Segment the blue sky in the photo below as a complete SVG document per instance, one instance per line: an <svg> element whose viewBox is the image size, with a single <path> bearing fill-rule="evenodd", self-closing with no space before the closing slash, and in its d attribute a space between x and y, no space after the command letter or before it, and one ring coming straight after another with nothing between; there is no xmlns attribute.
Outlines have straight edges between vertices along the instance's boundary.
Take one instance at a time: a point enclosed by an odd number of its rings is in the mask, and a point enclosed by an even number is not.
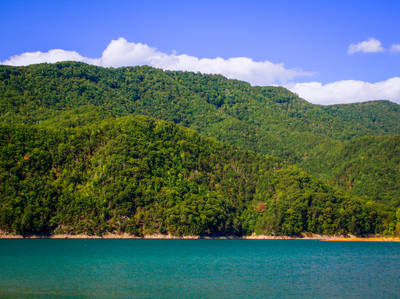
<svg viewBox="0 0 400 299"><path fill-rule="evenodd" d="M53 48L76 52L83 57L92 59L99 58L111 41L121 37L125 40L118 46L127 48L138 43L146 45L155 51L146 50L149 55L174 55L174 59L183 54L200 59L221 57L221 71L217 68L208 69L214 62L193 66L189 60L183 60L171 67L170 56L166 57L168 63L145 59L139 60L119 61L117 65L151 64L167 69L185 69L185 63L189 64L187 70L221 73L229 77L242 79L258 85L278 84L288 87L310 101L322 104L386 98L400 103L400 51L394 51L400 43L400 1L217 1L33 1L4 1L0 1L0 19L1 33L0 60L7 64L28 64L32 62L19 63L15 60L11 61L9 57L27 52L41 51L45 53ZM226 61L233 57L246 57L255 62L269 62L274 65L248 63L244 61ZM362 83L344 85L336 83L343 80L358 80ZM329 98L332 88L341 88L341 92ZM349 48L351 44L361 50L349 55ZM251 76L242 74L246 67L250 68ZM115 63L92 62L100 65L111 66ZM355 44L369 41L364 48ZM298 85L305 82L314 82L314 85ZM127 52L121 50L113 54L120 55ZM269 72L279 72L269 77ZM49 56L41 56L46 62ZM381 85L369 85L380 81ZM278 68L282 62L284 70ZM335 84L328 88L325 84ZM241 70L232 69L234 65ZM293 73L284 73L287 69Z"/></svg>

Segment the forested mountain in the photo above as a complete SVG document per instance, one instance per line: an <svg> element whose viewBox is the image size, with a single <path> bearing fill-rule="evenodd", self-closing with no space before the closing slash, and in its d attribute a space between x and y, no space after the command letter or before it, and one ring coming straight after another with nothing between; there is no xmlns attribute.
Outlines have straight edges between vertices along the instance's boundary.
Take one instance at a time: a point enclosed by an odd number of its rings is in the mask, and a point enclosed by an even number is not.
<svg viewBox="0 0 400 299"><path fill-rule="evenodd" d="M400 135L392 136L368 136L352 139L348 141L339 143L335 147L325 148L321 145L312 155L303 160L302 168L312 170L314 174L331 182L337 186L347 190L352 194L366 198L370 198L387 204L396 207L400 207Z"/></svg>
<svg viewBox="0 0 400 299"><path fill-rule="evenodd" d="M207 136L212 136L243 148L267 153L294 162L298 161L318 144L327 142L332 137L337 140L345 140L356 136L400 134L400 106L390 102L378 102L324 107L308 103L282 87L251 87L248 83L232 80L216 75L205 75L186 72L167 72L146 66L109 69L73 62L33 65L26 67L0 66L1 119L17 118L25 122L34 122L52 117L59 111L78 107L89 103L100 107L118 116L130 114L141 114L174 122L194 129Z"/></svg>
<svg viewBox="0 0 400 299"><path fill-rule="evenodd" d="M0 128L0 192L1 196L0 229L22 234L77 233L100 234L107 232L127 232L137 235L156 232L180 235L238 235L260 233L295 235L305 231L320 233L352 233L356 234L380 232L389 227L384 212L376 204L345 195L326 185L295 167L282 167L276 159L249 151L241 150L217 141L202 137L194 131L179 127L174 124L141 116L132 116L93 121L85 125L79 125L81 114L74 119L69 118L68 125L51 126L13 125L3 124Z"/></svg>
<svg viewBox="0 0 400 299"><path fill-rule="evenodd" d="M108 231L129 232L135 234L159 232L163 233L212 235L225 234L240 235L253 233L294 234L307 231L322 233L393 233L396 229L396 210L399 206L399 145L400 105L384 101L346 105L324 106L312 105L282 87L252 87L247 83L213 75L164 71L145 66L109 69L72 62L20 67L0 66L0 164L0 229L26 234L55 232L100 234ZM167 120L230 144L203 137L193 131L154 118Z"/></svg>

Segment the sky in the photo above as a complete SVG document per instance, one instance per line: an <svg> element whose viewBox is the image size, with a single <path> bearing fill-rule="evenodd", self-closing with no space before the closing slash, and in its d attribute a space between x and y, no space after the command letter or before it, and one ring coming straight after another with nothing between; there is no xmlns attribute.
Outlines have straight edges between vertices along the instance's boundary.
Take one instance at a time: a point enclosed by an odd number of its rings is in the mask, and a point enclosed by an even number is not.
<svg viewBox="0 0 400 299"><path fill-rule="evenodd" d="M243 80L255 85L279 85L288 88L310 102L318 104L334 104L386 99L400 104L400 1L350 1L309 0L305 1L234 1L156 1L152 0L140 1L73 0L43 1L0 0L0 63L10 65L26 65L36 63L75 60L106 67L132 66L145 64L164 69L179 70L221 74L229 78Z"/></svg>

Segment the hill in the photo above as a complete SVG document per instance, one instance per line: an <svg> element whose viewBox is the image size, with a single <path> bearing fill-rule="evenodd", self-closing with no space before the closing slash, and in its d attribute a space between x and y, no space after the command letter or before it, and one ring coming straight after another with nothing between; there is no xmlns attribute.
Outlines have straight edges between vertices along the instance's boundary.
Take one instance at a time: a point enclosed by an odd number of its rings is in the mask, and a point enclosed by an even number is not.
<svg viewBox="0 0 400 299"><path fill-rule="evenodd" d="M115 230L141 234L145 232L168 232L176 234L247 234L252 233L297 234L302 231L323 232L385 232L392 233L396 228L396 209L399 205L398 135L400 131L400 106L387 101L328 106L312 105L282 87L252 87L247 83L213 75L205 75L186 72L166 72L146 66L109 69L73 62L18 67L0 66L0 122L3 132L1 170L3 204L0 228L25 234L60 232L82 232L99 234ZM140 159L145 161L151 150L139 148L136 134L142 134L139 141L156 151L171 152L168 166L148 164L143 171L149 180L124 174L119 162L129 160L132 154L123 150L128 147L141 152ZM196 146L195 167L177 164L184 150L175 143L164 148L164 137L176 135L154 136L141 129L140 123L156 123L161 127L171 127L174 132L192 132L184 141ZM173 189L171 198L180 198L184 204L171 211L156 187L122 195L115 192L130 189L125 183L163 186L165 180L169 182L166 186ZM109 167L115 169L109 182L99 187L90 177L94 175L108 176L108 171L95 160L111 161ZM140 114L174 122L239 148L201 137L196 133L156 120L131 115ZM209 215L225 215L222 220L200 224L211 216L204 216L208 194L217 211ZM196 196L186 205L188 191L173 188L193 183ZM129 129L136 143L119 139L118 132ZM221 165L213 160L199 163L197 155L221 157ZM36 162L39 168L24 161L32 161L30 151L44 152ZM246 162L235 170L236 160L232 163L231 156ZM24 140L14 146L11 141L15 134ZM165 216L178 214L175 226ZM55 153L53 146L61 145L68 150ZM190 139L194 137L209 144L204 147ZM135 200L150 199L138 209ZM202 182L192 180L200 173L204 173ZM210 175L215 173L220 176L214 185ZM192 216L183 216L188 211L202 211ZM192 179L181 182L178 173ZM174 177L168 170L172 167L178 167ZM113 152L110 143L124 153ZM107 205L116 198L122 198L112 206ZM118 206L128 206L123 215ZM8 146L19 150L19 157ZM199 167L208 162L207 171ZM96 136L98 129L105 137ZM45 167L40 164L49 159ZM312 174L304 172L293 163ZM153 198L160 198L160 204Z"/></svg>
<svg viewBox="0 0 400 299"><path fill-rule="evenodd" d="M400 207L400 135L393 136L367 136L358 138L354 138L345 142L339 143L334 147L327 148L323 145L314 151L313 155L302 161L302 168L312 170L314 174L331 182L337 186L347 190L352 194L366 198L371 198L395 207Z"/></svg>
<svg viewBox="0 0 400 299"><path fill-rule="evenodd" d="M0 120L35 122L50 118L60 111L90 104L101 107L117 116L133 114L141 114L173 122L196 130L206 136L211 136L240 147L270 154L284 159L291 163L298 162L316 146L322 143L329 143L332 139L341 140L370 135L385 135L400 134L400 106L390 102L377 102L347 105L325 106L312 105L282 87L252 87L245 82L230 80L218 75L205 75L186 72L166 72L146 66L111 69L107 69L75 62L63 62L63 63L34 65L23 67L0 66Z"/></svg>
<svg viewBox="0 0 400 299"><path fill-rule="evenodd" d="M0 128L0 229L25 235L38 234L69 233L103 234L107 232L126 232L136 235L147 233L170 233L176 235L247 235L254 232L282 235L296 235L301 232L365 234L384 231L387 224L384 214L376 204L345 195L313 178L308 174L295 167L282 167L276 159L236 148L212 139L202 137L194 131L179 127L171 123L142 116L113 117L79 126L81 114L74 119L68 118L67 125L52 126L10 125L3 124Z"/></svg>

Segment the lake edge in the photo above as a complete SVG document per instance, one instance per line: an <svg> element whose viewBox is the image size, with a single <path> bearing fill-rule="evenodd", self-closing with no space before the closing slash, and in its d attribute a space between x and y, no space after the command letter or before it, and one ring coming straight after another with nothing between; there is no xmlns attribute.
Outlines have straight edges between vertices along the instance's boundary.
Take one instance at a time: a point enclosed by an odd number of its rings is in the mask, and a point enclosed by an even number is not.
<svg viewBox="0 0 400 299"><path fill-rule="evenodd" d="M320 235L316 234L299 236L284 236L262 235L238 236L199 236L195 235L177 236L166 234L150 234L141 236L137 236L124 233L123 234L107 233L101 236L81 234L72 235L72 234L37 235L26 236L1 232L0 233L0 239L164 239L168 240L175 239L179 240L190 239L232 239L255 240L310 240L331 241L338 242L336 241L355 242L400 242L400 237L389 237L375 236L361 237L337 235Z"/></svg>

